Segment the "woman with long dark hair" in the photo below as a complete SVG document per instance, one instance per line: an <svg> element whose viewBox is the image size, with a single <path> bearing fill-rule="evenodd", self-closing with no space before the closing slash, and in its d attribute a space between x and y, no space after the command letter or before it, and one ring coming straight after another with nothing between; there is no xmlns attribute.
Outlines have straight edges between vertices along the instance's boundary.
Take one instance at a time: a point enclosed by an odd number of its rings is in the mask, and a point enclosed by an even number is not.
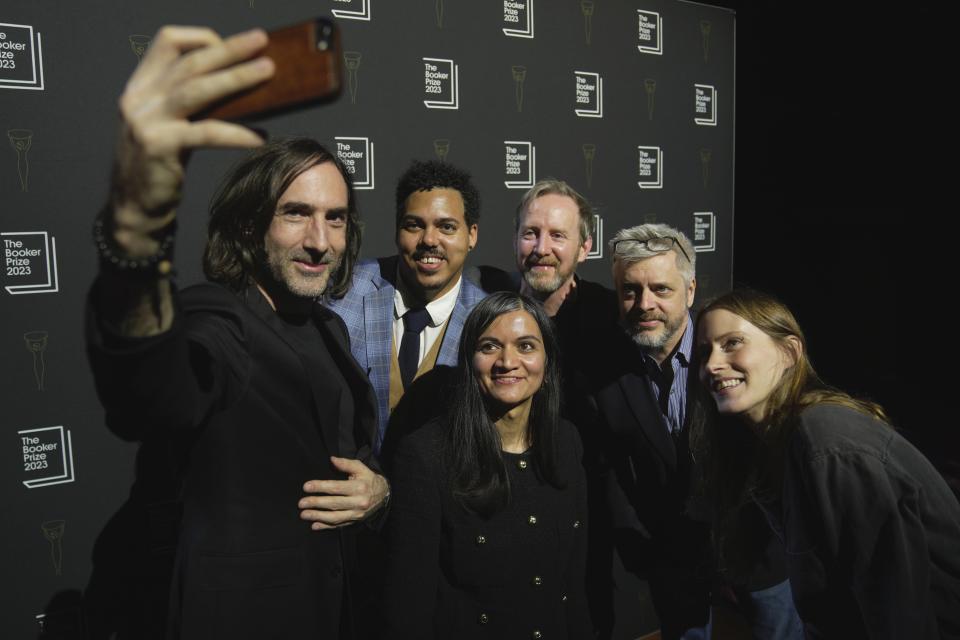
<svg viewBox="0 0 960 640"><path fill-rule="evenodd" d="M487 297L470 312L461 336L459 361L446 415L403 437L391 459L392 504L387 524L388 566L386 585L387 638L523 638L589 638L592 634L586 607L583 581L586 553L586 495L581 443L574 427L559 418L559 383L557 343L548 317L538 304L520 294L503 292Z"/></svg>
<svg viewBox="0 0 960 640"><path fill-rule="evenodd" d="M750 556L750 540L755 538L741 517L746 509L760 507L766 522L786 549L786 572L807 638L943 638L960 636L960 504L931 463L893 429L880 406L823 385L809 361L805 338L793 315L782 303L763 293L743 290L725 294L705 306L698 319L696 356L702 393L695 422L695 451L705 468L705 490L713 498L714 534L722 569Z"/></svg>

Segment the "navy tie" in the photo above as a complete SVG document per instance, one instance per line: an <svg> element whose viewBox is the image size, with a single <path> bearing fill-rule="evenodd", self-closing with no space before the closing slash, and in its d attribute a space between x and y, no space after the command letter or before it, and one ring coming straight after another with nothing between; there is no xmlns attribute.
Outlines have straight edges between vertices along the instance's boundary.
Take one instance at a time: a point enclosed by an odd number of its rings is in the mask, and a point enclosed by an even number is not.
<svg viewBox="0 0 960 640"><path fill-rule="evenodd" d="M407 310L403 317L404 329L398 357L402 382L405 390L410 384L416 375L419 363L420 347L420 335L431 319L428 312L424 307Z"/></svg>

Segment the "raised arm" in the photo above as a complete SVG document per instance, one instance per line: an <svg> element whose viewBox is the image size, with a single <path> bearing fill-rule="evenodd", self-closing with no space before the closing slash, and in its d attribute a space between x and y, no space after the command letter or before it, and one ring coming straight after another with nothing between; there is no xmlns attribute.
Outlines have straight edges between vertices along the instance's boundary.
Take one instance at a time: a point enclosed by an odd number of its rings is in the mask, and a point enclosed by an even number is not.
<svg viewBox="0 0 960 640"><path fill-rule="evenodd" d="M176 211L181 198L185 164L192 149L204 147L253 147L263 143L260 137L246 127L212 119L192 121L190 117L221 98L270 79L275 68L269 58L255 57L267 43L267 35L259 29L222 39L208 28L169 26L158 31L148 52L128 82L119 102L121 119L109 200L96 224L95 234L101 258L100 283L92 300L102 320L123 337L144 337L166 332L172 325L174 312L169 279Z"/></svg>

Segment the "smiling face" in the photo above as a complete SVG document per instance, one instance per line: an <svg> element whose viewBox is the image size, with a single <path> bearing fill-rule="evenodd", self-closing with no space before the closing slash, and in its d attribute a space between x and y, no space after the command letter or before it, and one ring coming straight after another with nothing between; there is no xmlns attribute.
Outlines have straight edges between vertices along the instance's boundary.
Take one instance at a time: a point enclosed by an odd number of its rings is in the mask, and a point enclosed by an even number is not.
<svg viewBox="0 0 960 640"><path fill-rule="evenodd" d="M269 287L273 295L288 295L294 298L315 299L325 291L331 274L339 265L346 247L348 204L347 185L335 165L329 161L307 169L295 178L279 198L275 212L264 238L264 246L269 274L273 281Z"/></svg>
<svg viewBox="0 0 960 640"><path fill-rule="evenodd" d="M477 341L472 360L472 366L484 396L502 409L511 409L525 404L529 405L534 395L540 388L544 379L546 359L542 335L537 322L530 313L524 310L517 310L498 316L481 334Z"/></svg>
<svg viewBox="0 0 960 640"><path fill-rule="evenodd" d="M676 263L677 254L672 250L631 263L615 262L614 277L620 302L620 317L624 328L638 346L659 362L663 361L672 351L682 337L688 321L688 310L693 302L696 285L695 279L687 285Z"/></svg>
<svg viewBox="0 0 960 640"><path fill-rule="evenodd" d="M530 203L522 217L517 231L516 250L518 268L529 288L538 294L548 295L558 290L573 277L578 264L584 261L591 248L592 238L580 238L579 209L572 197L556 194L547 194L537 198Z"/></svg>
<svg viewBox="0 0 960 640"><path fill-rule="evenodd" d="M446 293L456 284L462 272L467 254L477 242L477 224L470 225L466 224L463 198L457 189L438 188L427 191L416 191L407 198L405 212L399 219L396 240L400 261L400 274L413 294L420 296L423 302L429 302Z"/></svg>
<svg viewBox="0 0 960 640"><path fill-rule="evenodd" d="M769 399L781 380L786 370L795 364L801 342L794 336L788 337L786 346L782 347L760 329L740 316L725 309L714 309L703 315L698 322L698 352L701 358L700 379L714 399L721 414L741 415L750 424L760 424L766 415Z"/></svg>

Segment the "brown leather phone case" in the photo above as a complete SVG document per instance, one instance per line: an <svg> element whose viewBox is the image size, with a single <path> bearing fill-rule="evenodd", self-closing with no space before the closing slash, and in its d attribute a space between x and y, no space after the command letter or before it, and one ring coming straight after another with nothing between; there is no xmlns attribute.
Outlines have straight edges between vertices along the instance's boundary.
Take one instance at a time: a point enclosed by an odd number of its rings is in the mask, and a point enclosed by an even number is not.
<svg viewBox="0 0 960 640"><path fill-rule="evenodd" d="M262 54L274 60L276 71L274 77L255 88L228 97L201 113L198 117L234 120L247 120L334 99L339 95L342 85L342 57L339 30L334 22L325 18L318 18L270 32L268 45Z"/></svg>

